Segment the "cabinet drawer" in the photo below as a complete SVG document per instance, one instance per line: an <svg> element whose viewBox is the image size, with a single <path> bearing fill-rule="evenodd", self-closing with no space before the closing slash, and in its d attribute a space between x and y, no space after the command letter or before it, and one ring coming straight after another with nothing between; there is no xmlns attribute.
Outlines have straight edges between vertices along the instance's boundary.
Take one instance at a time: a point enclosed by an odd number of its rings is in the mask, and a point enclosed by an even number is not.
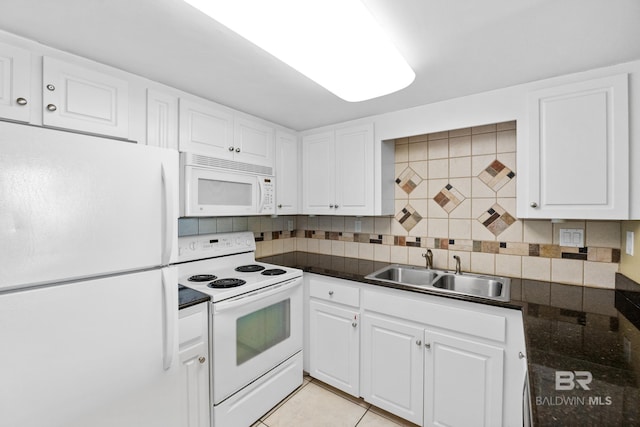
<svg viewBox="0 0 640 427"><path fill-rule="evenodd" d="M357 307L359 306L360 300L359 288L336 282L334 280L321 278L312 278L310 281L310 295L311 297L342 304Z"/></svg>

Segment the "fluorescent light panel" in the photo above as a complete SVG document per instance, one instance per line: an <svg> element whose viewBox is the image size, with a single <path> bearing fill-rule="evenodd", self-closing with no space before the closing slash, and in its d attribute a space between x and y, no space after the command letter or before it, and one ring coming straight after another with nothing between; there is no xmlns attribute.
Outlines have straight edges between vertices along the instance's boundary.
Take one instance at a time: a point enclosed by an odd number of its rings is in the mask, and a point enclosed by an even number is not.
<svg viewBox="0 0 640 427"><path fill-rule="evenodd" d="M415 74L362 3L357 0L184 0L188 3L292 67L339 97L352 103L374 98L401 90L413 82Z"/></svg>

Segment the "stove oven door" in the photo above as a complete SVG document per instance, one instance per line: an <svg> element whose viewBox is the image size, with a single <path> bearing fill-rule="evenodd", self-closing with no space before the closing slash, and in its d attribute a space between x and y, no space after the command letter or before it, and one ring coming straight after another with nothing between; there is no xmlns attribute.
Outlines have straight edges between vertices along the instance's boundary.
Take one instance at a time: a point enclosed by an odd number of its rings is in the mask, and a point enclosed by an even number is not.
<svg viewBox="0 0 640 427"><path fill-rule="evenodd" d="M213 394L214 405L218 404L232 394L272 369L302 349L302 325L303 321L302 306L302 277L289 280L255 291L213 304L212 316Z"/></svg>

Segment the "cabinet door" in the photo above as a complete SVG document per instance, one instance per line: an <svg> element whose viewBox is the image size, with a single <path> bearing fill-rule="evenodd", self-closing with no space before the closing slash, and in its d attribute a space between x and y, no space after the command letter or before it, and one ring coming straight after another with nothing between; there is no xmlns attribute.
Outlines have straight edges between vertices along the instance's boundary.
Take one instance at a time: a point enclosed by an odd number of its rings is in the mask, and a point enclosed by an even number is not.
<svg viewBox="0 0 640 427"><path fill-rule="evenodd" d="M536 91L529 95L530 122L530 137L528 149L523 151L528 154L530 173L520 174L518 179L525 183L523 196L529 198L519 200L518 213L519 217L543 218L625 219L629 218L628 135L628 91L627 74Z"/></svg>
<svg viewBox="0 0 640 427"><path fill-rule="evenodd" d="M374 177L374 155L373 124L336 130L335 154L336 174L336 206L335 213L342 215L364 215L373 213Z"/></svg>
<svg viewBox="0 0 640 427"><path fill-rule="evenodd" d="M274 128L242 118L235 118L234 141L234 160L245 163L269 167L272 170L264 172L271 174L273 170L274 162Z"/></svg>
<svg viewBox="0 0 640 427"><path fill-rule="evenodd" d="M26 122L30 122L31 110L30 106L31 98L30 86L31 66L31 57L28 51L8 45L0 43L0 117L12 120Z"/></svg>
<svg viewBox="0 0 640 427"><path fill-rule="evenodd" d="M307 136L303 137L302 144L303 154L302 169L303 175L302 179L303 183L303 188L302 195L303 205L302 209L304 214L331 214L335 213L335 160L334 143L335 139L334 132L331 131Z"/></svg>
<svg viewBox="0 0 640 427"><path fill-rule="evenodd" d="M180 406L181 426L188 427L210 427L209 374L208 327L207 302L180 311L179 318L179 335L180 347L179 358L180 362L181 398Z"/></svg>
<svg viewBox="0 0 640 427"><path fill-rule="evenodd" d="M365 313L363 317L362 347L363 351L361 376L362 380L362 395L366 401L401 417L421 425L423 420L423 329L396 319Z"/></svg>
<svg viewBox="0 0 640 427"><path fill-rule="evenodd" d="M448 426L452 427L493 426L502 425L503 370L503 349L446 333L427 330L424 335L427 348L425 356L425 426Z"/></svg>
<svg viewBox="0 0 640 427"><path fill-rule="evenodd" d="M276 184L277 214L298 214L298 143L295 135L280 131L276 131Z"/></svg>
<svg viewBox="0 0 640 427"><path fill-rule="evenodd" d="M325 304L311 300L310 305L310 375L347 393L359 398L359 315L357 311L343 309L333 305Z"/></svg>
<svg viewBox="0 0 640 427"><path fill-rule="evenodd" d="M180 98L179 105L180 128L179 135L179 143L180 151L196 153L223 159L233 159L234 154L233 137L233 117L231 112L218 108L213 104L202 102L196 102Z"/></svg>
<svg viewBox="0 0 640 427"><path fill-rule="evenodd" d="M128 83L115 77L71 64L48 57L43 57L43 125L53 127L76 130L94 134L107 135L122 138L128 138L128 121L129 117L128 108Z"/></svg>
<svg viewBox="0 0 640 427"><path fill-rule="evenodd" d="M148 89L147 94L147 145L150 145L165 148L178 149L178 98L152 89Z"/></svg>

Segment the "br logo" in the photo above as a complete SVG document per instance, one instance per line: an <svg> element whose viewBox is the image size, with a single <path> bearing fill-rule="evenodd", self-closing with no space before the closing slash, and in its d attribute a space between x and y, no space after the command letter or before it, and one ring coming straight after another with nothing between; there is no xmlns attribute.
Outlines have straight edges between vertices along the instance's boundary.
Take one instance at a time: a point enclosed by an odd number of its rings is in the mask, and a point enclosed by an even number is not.
<svg viewBox="0 0 640 427"><path fill-rule="evenodd" d="M555 390L571 390L576 389L591 390L588 386L592 380L592 374L588 371L556 371L555 376Z"/></svg>

